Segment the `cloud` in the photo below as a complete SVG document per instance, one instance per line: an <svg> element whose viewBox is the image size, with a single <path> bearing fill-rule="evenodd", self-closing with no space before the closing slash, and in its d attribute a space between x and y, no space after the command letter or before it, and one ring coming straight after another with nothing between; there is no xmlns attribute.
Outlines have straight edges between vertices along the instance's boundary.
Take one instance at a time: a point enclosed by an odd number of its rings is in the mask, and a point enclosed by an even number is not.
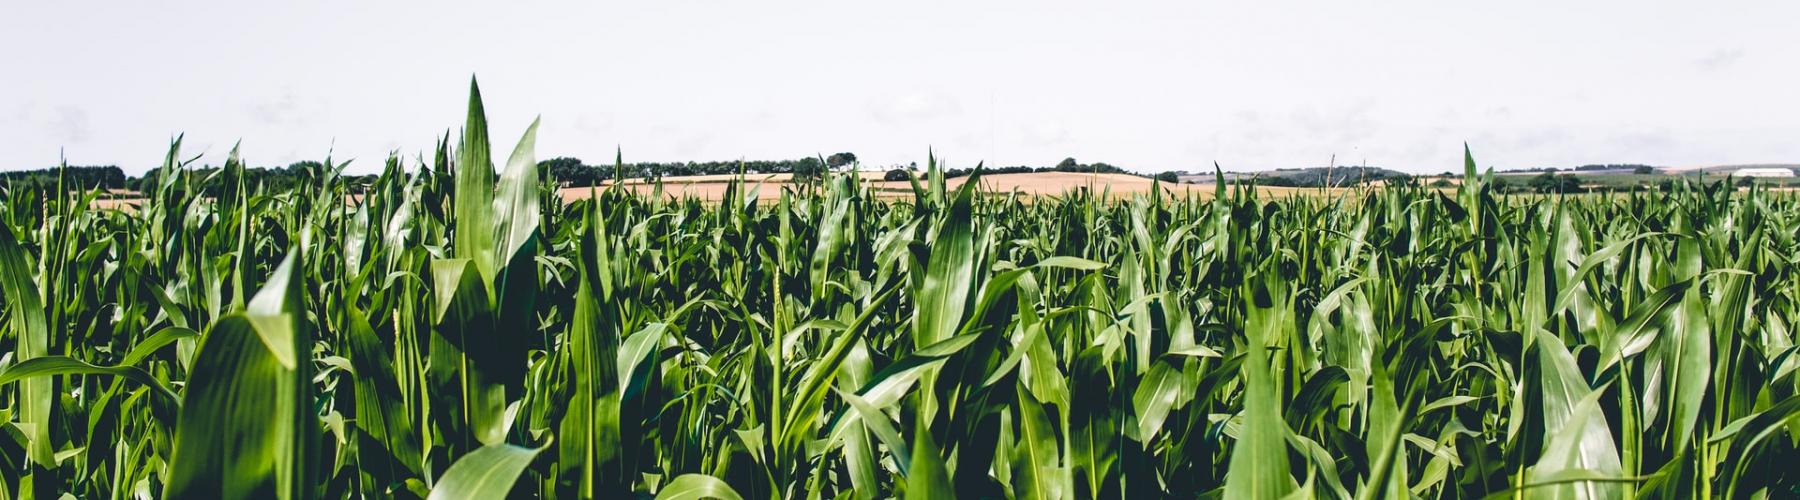
<svg viewBox="0 0 1800 500"><path fill-rule="evenodd" d="M1065 123L1060 120L1049 120L1025 125L1021 127L1021 140L1027 145L1035 147L1061 146L1066 144L1070 141L1071 135Z"/></svg>
<svg viewBox="0 0 1800 500"><path fill-rule="evenodd" d="M1364 99L1340 106L1332 106L1324 111L1312 106L1300 106L1295 108L1291 114L1291 124L1300 131L1315 139L1325 139L1335 143L1344 144L1352 146L1373 136L1379 127L1375 120L1370 116L1374 103L1370 100Z"/></svg>
<svg viewBox="0 0 1800 500"><path fill-rule="evenodd" d="M1665 152L1673 149L1678 144L1673 135L1665 131L1642 131L1625 133L1614 136L1610 142L1622 151L1648 151Z"/></svg>
<svg viewBox="0 0 1800 500"><path fill-rule="evenodd" d="M259 123L267 125L290 126L305 124L306 118L299 100L293 92L289 91L283 93L280 97L255 103L249 109L250 116Z"/></svg>
<svg viewBox="0 0 1800 500"><path fill-rule="evenodd" d="M708 148L713 142L713 137L711 133L666 124L652 127L653 136L662 140L668 154L672 154L675 158L693 159L706 152Z"/></svg>
<svg viewBox="0 0 1800 500"><path fill-rule="evenodd" d="M90 126L86 112L78 107L65 105L56 107L50 120L49 127L55 139L68 143L84 143L90 136Z"/></svg>
<svg viewBox="0 0 1800 500"><path fill-rule="evenodd" d="M1704 71L1717 71L1729 68L1742 58L1745 52L1742 48L1732 48L1730 49L1719 49L1705 55L1694 62L1695 66Z"/></svg>
<svg viewBox="0 0 1800 500"><path fill-rule="evenodd" d="M571 128L579 132L592 133L608 132L612 130L615 122L613 113L597 113L581 112L576 117Z"/></svg>
<svg viewBox="0 0 1800 500"><path fill-rule="evenodd" d="M911 121L922 121L959 115L962 108L955 98L945 93L934 91L911 91L897 95L873 99L868 104L868 112L873 119L882 123L895 123Z"/></svg>

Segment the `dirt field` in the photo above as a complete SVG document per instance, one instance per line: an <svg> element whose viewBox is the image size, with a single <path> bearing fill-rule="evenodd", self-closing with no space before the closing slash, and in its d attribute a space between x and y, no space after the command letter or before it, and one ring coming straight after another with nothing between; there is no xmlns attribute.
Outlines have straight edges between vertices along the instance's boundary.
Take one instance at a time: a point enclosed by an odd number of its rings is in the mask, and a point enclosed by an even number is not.
<svg viewBox="0 0 1800 500"><path fill-rule="evenodd" d="M1003 194L1015 192L1031 196L1058 196L1084 187L1118 199L1149 192L1154 185L1173 195L1210 197L1215 187L1209 184L1155 184L1151 179L1123 174L1093 174L1066 172L1038 172L1030 173L982 175L980 181L984 190L991 193ZM722 199L733 175L714 175L710 176L666 177L662 179L661 191L665 196L680 198L690 197L711 201ZM791 181L791 174L765 174L746 176L752 187L760 185L760 193L765 196L776 194ZM865 180L878 196L899 198L912 197L910 183L902 181ZM1269 196L1336 194L1347 189L1324 190L1313 188L1258 187L1258 195ZM651 194L657 189L655 185L637 180L628 180L621 185L641 194ZM562 188L561 194L565 200L585 199L589 194L590 188ZM948 187L958 188L967 182L967 176L947 180Z"/></svg>
<svg viewBox="0 0 1800 500"><path fill-rule="evenodd" d="M130 211L135 211L138 206L144 201L140 198L103 198L95 199L90 205L91 208L106 209L122 209Z"/></svg>

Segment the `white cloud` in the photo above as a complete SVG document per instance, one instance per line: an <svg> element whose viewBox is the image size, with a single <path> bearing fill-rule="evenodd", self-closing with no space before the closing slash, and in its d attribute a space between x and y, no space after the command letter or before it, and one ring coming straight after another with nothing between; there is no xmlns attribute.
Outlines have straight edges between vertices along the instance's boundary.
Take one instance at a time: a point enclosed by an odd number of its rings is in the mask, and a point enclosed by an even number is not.
<svg viewBox="0 0 1800 500"><path fill-rule="evenodd" d="M870 100L868 104L869 115L877 122L888 124L899 125L956 116L962 112L961 106L955 98L943 92L935 91L915 90L894 95L886 96Z"/></svg>
<svg viewBox="0 0 1800 500"><path fill-rule="evenodd" d="M1715 50L1695 60L1695 65L1703 71L1719 71L1731 67L1744 57L1745 51L1740 48Z"/></svg>
<svg viewBox="0 0 1800 500"><path fill-rule="evenodd" d="M55 108L49 123L49 128L52 132L54 138L67 144L79 144L87 142L91 135L88 116L85 110L75 106L63 105Z"/></svg>

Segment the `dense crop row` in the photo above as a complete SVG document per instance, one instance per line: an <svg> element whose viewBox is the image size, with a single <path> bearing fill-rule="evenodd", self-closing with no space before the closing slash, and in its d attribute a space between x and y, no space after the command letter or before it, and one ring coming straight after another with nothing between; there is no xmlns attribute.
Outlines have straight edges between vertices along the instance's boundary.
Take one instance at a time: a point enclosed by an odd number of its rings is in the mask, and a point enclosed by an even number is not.
<svg viewBox="0 0 1800 500"><path fill-rule="evenodd" d="M530 130L496 176L478 94L460 140L409 170L397 159L359 196L328 167L294 190L270 191L242 182L236 161L211 176L184 175L177 143L142 208L98 211L54 191L7 190L0 213L0 284L4 284L0 475L9 496L243 498L746 497L1238 498L1729 497L1797 495L1795 337L1800 204L1792 197L1715 186L1608 197L1496 198L1473 170L1455 193L1406 187L1269 200L1226 188L1211 197L1110 200L1090 192L1035 199L944 188L941 175L920 179L911 200L881 201L844 176L784 189L740 185L719 204L609 192L565 205L537 179Z"/></svg>

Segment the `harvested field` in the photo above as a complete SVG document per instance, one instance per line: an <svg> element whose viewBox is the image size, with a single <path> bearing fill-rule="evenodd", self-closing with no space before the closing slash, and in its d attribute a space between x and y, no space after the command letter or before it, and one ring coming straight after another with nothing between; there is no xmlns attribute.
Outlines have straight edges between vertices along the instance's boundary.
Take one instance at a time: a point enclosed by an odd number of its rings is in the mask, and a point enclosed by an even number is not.
<svg viewBox="0 0 1800 500"><path fill-rule="evenodd" d="M1037 172L1010 174L989 174L980 176L983 191L996 194L1017 193L1034 197L1061 195L1085 188L1115 198L1123 198L1150 192L1153 186L1159 186L1166 193L1185 196L1211 197L1215 187L1211 184L1179 184L1157 183L1147 178L1124 174L1092 174L1069 172ZM664 177L660 183L661 192L666 196L677 198L695 198L712 202L722 199L735 175ZM1257 195L1272 197L1299 195L1337 194L1347 192L1353 188L1324 188L1256 187ZM792 183L792 174L755 174L742 177L749 185L761 185L761 193L772 194ZM912 196L910 182L900 181L865 180L878 196L900 198ZM639 194L652 194L660 187L655 183L634 179L625 181L621 185ZM561 196L566 200L586 199L591 190L585 186L560 189ZM947 187L958 188L968 181L966 176L946 180Z"/></svg>

